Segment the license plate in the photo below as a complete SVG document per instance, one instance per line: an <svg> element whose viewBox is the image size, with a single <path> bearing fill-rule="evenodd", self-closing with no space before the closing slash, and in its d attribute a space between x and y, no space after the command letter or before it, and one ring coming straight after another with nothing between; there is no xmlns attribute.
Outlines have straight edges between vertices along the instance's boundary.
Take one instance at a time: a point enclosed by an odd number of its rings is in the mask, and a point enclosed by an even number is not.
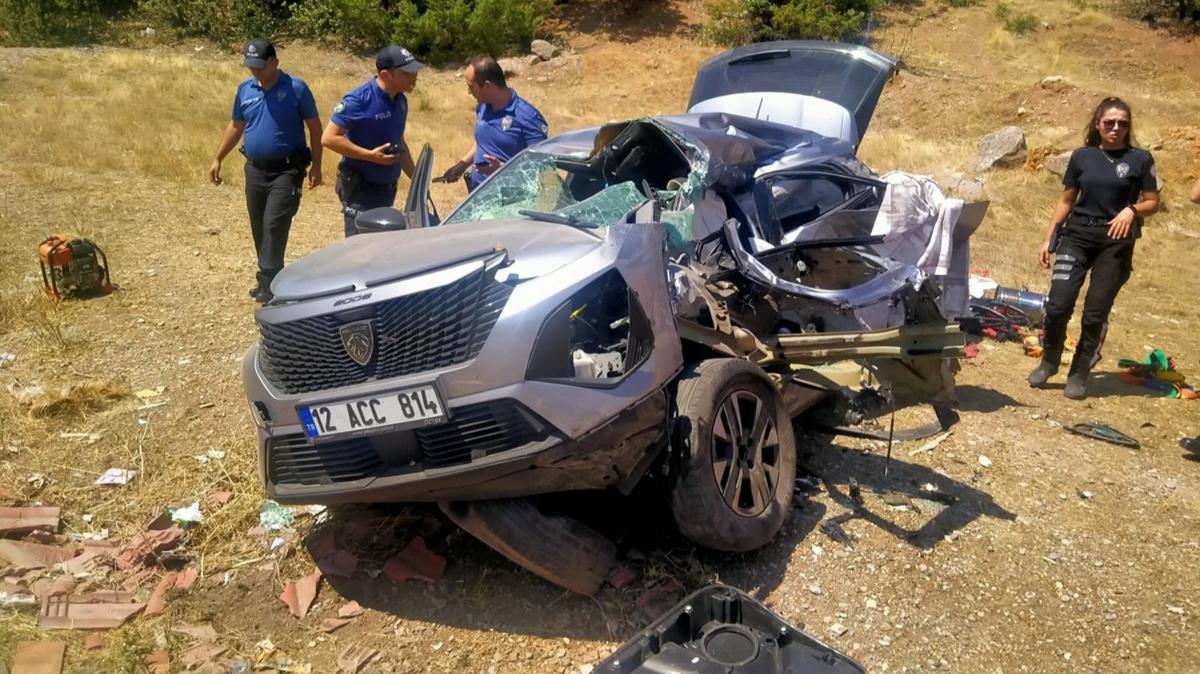
<svg viewBox="0 0 1200 674"><path fill-rule="evenodd" d="M426 425L443 421L447 418L445 406L433 385L424 385L369 397L358 398L300 407L299 412L306 435L310 438L326 437L344 434L367 434L412 425Z"/></svg>

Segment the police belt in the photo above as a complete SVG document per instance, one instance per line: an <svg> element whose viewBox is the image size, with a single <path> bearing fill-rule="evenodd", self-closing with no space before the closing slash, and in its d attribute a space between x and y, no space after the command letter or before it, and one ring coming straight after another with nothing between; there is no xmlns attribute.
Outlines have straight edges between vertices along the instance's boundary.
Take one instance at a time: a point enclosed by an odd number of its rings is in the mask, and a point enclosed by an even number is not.
<svg viewBox="0 0 1200 674"><path fill-rule="evenodd" d="M1107 227L1112 219L1111 218L1072 214L1067 220L1068 224L1091 227Z"/></svg>
<svg viewBox="0 0 1200 674"><path fill-rule="evenodd" d="M275 172L298 168L303 170L311 163L311 152L309 148L305 147L296 150L284 158L268 159L259 159L245 155L244 147L240 150L245 157L246 163L260 170L271 172Z"/></svg>

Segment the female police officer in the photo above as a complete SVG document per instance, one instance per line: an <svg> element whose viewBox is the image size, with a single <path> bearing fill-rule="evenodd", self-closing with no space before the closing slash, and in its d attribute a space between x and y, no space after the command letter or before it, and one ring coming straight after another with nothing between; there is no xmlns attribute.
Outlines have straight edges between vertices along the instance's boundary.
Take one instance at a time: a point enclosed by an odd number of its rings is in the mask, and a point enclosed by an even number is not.
<svg viewBox="0 0 1200 674"><path fill-rule="evenodd" d="M1118 98L1106 98L1097 106L1085 131L1085 146L1073 152L1063 179L1064 190L1057 204L1040 253L1041 266L1049 268L1052 249L1056 253L1046 307L1044 352L1042 361L1028 377L1029 385L1040 388L1057 372L1064 348L1067 326L1086 274L1091 270L1091 279L1084 303L1081 334L1067 377L1065 396L1076 400L1085 398L1089 372L1099 360L1110 310L1117 294L1130 275L1135 238L1139 237L1142 219L1158 211L1159 200L1154 161L1151 153L1133 146L1132 114L1128 105ZM1063 223L1056 247L1052 246L1059 223Z"/></svg>

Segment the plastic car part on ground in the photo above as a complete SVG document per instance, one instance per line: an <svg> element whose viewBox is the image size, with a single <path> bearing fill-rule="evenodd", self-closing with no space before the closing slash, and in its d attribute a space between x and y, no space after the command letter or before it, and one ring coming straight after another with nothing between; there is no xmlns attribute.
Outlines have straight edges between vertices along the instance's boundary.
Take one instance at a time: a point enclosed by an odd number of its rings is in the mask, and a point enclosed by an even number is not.
<svg viewBox="0 0 1200 674"><path fill-rule="evenodd" d="M783 620L749 595L732 587L713 585L691 594L648 627L633 637L592 671L601 674L766 674L865 674L865 670L857 663Z"/></svg>
<svg viewBox="0 0 1200 674"><path fill-rule="evenodd" d="M1134 449L1140 449L1140 443L1135 439L1107 425L1094 423L1079 423L1065 428L1068 432Z"/></svg>

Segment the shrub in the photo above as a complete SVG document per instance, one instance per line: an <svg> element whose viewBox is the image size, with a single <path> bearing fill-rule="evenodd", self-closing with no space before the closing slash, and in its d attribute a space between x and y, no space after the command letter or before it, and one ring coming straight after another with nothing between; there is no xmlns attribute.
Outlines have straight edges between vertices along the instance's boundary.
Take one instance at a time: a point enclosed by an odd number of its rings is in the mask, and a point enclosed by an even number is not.
<svg viewBox="0 0 1200 674"><path fill-rule="evenodd" d="M1195 32L1200 29L1200 0L1121 0L1120 9L1127 15L1163 27L1179 30Z"/></svg>
<svg viewBox="0 0 1200 674"><path fill-rule="evenodd" d="M940 0L943 5L959 8L979 5L981 0Z"/></svg>
<svg viewBox="0 0 1200 674"><path fill-rule="evenodd" d="M1022 34L1034 31L1037 27L1039 22L1037 18L1030 14L1024 14L1005 20L1005 29L1013 33Z"/></svg>
<svg viewBox="0 0 1200 674"><path fill-rule="evenodd" d="M162 27L171 29L179 36L205 37L222 42L237 42L250 37L275 36L286 22L290 13L290 7L282 0L142 0L140 7L146 19Z"/></svg>
<svg viewBox="0 0 1200 674"><path fill-rule="evenodd" d="M393 27L394 16L383 10L377 0L306 0L292 5L289 31L300 37L315 41L338 44L361 49L376 48L389 40Z"/></svg>
<svg viewBox="0 0 1200 674"><path fill-rule="evenodd" d="M716 44L731 45L761 40L798 38L829 39L846 39L862 29L871 10L880 4L880 0L711 0L705 5L706 21L701 34L705 39Z"/></svg>
<svg viewBox="0 0 1200 674"><path fill-rule="evenodd" d="M11 46L55 46L80 43L99 38L104 34L113 15L128 9L128 3L110 0L0 0L0 45Z"/></svg>

